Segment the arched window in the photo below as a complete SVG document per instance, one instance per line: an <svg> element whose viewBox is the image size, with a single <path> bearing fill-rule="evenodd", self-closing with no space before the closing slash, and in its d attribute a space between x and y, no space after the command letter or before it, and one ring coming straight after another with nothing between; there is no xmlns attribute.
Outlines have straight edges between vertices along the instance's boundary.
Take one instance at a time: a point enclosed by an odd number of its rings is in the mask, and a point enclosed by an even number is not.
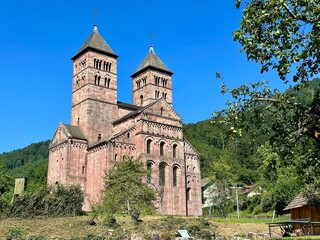
<svg viewBox="0 0 320 240"><path fill-rule="evenodd" d="M173 147L173 158L177 158L177 144L174 144Z"/></svg>
<svg viewBox="0 0 320 240"><path fill-rule="evenodd" d="M111 68L112 64L110 62L108 71L111 72Z"/></svg>
<svg viewBox="0 0 320 240"><path fill-rule="evenodd" d="M100 85L100 76L96 75L95 76L95 85Z"/></svg>
<svg viewBox="0 0 320 240"><path fill-rule="evenodd" d="M118 159L118 155L116 154L115 153L114 161L117 161Z"/></svg>
<svg viewBox="0 0 320 240"><path fill-rule="evenodd" d="M161 108L160 110L160 114L162 117L163 113L163 108Z"/></svg>
<svg viewBox="0 0 320 240"><path fill-rule="evenodd" d="M159 165L159 185L161 186L165 186L165 172L166 164L163 162L162 161Z"/></svg>
<svg viewBox="0 0 320 240"><path fill-rule="evenodd" d="M165 142L161 142L160 145L160 156L164 156L164 150Z"/></svg>
<svg viewBox="0 0 320 240"><path fill-rule="evenodd" d="M147 141L147 152L146 150L147 154L151 154L151 147L152 141L153 140L149 139Z"/></svg>
<svg viewBox="0 0 320 240"><path fill-rule="evenodd" d="M140 104L142 107L143 103L143 95L141 95L140 98Z"/></svg>
<svg viewBox="0 0 320 240"><path fill-rule="evenodd" d="M191 200L190 197L191 188L189 186L186 191L186 200L189 201Z"/></svg>
<svg viewBox="0 0 320 240"><path fill-rule="evenodd" d="M151 183L152 181L152 168L153 164L152 161L148 161L147 164L147 171L148 169L147 176L147 183Z"/></svg>
<svg viewBox="0 0 320 240"><path fill-rule="evenodd" d="M178 173L178 166L174 166L173 169L173 186L177 186L177 179L178 175L177 177Z"/></svg>

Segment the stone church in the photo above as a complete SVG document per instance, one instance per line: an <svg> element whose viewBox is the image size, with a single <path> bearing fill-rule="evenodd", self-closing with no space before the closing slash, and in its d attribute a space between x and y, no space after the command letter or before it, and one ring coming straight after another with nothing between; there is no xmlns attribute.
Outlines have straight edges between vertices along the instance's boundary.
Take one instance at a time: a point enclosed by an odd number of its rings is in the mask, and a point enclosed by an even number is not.
<svg viewBox="0 0 320 240"><path fill-rule="evenodd" d="M146 57L131 76L132 80L132 104L117 101L117 55L105 41L99 33L96 24L92 33L73 58L71 124L59 124L52 140L49 151L48 184L79 184L85 192L84 210L89 210L91 205L99 200L103 184L103 177L106 171L113 168L114 164L129 158L140 158L147 169L151 169L153 174L146 176L146 183L156 190L157 194L156 209L160 214L185 215L202 215L200 164L199 154L195 148L184 138L182 120L172 106L172 73L156 54L152 45Z"/></svg>

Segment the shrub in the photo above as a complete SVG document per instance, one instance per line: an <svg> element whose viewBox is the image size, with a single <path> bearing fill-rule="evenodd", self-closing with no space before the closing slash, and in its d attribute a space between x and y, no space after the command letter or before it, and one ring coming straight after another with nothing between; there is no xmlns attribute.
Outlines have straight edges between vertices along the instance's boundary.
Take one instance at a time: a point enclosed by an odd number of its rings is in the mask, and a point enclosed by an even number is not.
<svg viewBox="0 0 320 240"><path fill-rule="evenodd" d="M0 201L0 211L4 212L8 217L24 217L45 216L49 217L68 216L74 216L82 214L82 205L84 198L84 196L79 186L69 185L71 186L61 186L59 185L55 188L46 188L42 189L35 193L25 193L15 197L13 202L9 204Z"/></svg>
<svg viewBox="0 0 320 240"><path fill-rule="evenodd" d="M23 229L19 228L12 228L9 232L8 236L5 238L8 240L24 240L26 239L26 235L27 235L25 231Z"/></svg>

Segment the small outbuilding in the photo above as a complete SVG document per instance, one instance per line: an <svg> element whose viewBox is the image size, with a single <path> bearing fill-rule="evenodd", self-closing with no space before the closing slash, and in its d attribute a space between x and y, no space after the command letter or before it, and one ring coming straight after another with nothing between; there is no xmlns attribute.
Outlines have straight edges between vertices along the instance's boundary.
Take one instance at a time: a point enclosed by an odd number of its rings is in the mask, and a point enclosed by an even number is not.
<svg viewBox="0 0 320 240"><path fill-rule="evenodd" d="M302 220L302 221L306 220L309 221L308 227L307 227L303 224L294 224L293 229L294 227L294 232L298 233L302 233L314 235L320 235L320 206L318 205L312 205L308 203L308 199L301 193L300 193L288 204L284 210L285 211L290 211L291 219L291 220L296 221Z"/></svg>
<svg viewBox="0 0 320 240"><path fill-rule="evenodd" d="M267 223L269 226L269 233L271 238L271 227L280 227L283 236L288 236L311 235L320 235L320 205L313 205L309 204L308 200L301 192L288 204L284 211L290 211L291 218L290 220L286 220L275 222L271 222Z"/></svg>

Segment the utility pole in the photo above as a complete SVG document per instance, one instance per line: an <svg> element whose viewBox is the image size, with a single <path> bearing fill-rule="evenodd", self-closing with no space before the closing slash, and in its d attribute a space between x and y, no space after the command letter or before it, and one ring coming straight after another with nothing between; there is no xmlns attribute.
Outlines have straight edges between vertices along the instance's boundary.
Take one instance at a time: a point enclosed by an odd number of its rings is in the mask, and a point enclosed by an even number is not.
<svg viewBox="0 0 320 240"><path fill-rule="evenodd" d="M243 187L239 186L235 186L237 187L231 187L231 189L235 189L236 191L236 197L237 211L237 215L239 221L240 218L239 203L238 196L238 189L243 189Z"/></svg>

